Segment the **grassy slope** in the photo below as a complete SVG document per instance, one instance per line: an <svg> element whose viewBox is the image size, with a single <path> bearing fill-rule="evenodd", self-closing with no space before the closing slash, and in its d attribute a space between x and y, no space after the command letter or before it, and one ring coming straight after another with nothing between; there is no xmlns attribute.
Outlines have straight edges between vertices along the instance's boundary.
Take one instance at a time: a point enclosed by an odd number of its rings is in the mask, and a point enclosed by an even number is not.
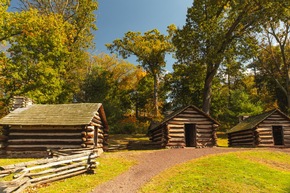
<svg viewBox="0 0 290 193"><path fill-rule="evenodd" d="M156 177L141 190L141 192L176 192L174 193L183 192L237 192L241 193L256 192L290 192L290 155L288 154L278 152L260 151L256 150L252 151L225 154L221 155L210 156L191 161L184 164L178 165L162 173Z"/></svg>
<svg viewBox="0 0 290 193"><path fill-rule="evenodd" d="M106 154L101 157L97 159L100 164L95 171L95 174L86 174L77 176L63 180L51 183L47 185L44 185L34 188L33 187L26 190L26 192L33 193L58 193L60 192L65 193L69 193L90 192L98 185L102 183L110 180L119 175L130 168L133 165L137 163L134 159L126 158L121 155L109 153L104 153Z"/></svg>

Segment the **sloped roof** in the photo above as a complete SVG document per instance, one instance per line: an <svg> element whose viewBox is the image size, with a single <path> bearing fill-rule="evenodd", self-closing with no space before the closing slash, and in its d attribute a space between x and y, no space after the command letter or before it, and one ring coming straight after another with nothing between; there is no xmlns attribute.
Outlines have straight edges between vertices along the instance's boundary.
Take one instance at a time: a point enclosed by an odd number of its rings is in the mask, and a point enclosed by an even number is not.
<svg viewBox="0 0 290 193"><path fill-rule="evenodd" d="M195 106L194 105L190 105L188 106L187 106L170 114L163 119L164 120L159 123L155 123L151 124L150 129L148 130L152 130L164 124L181 113L187 109L190 108L192 108L199 112L201 114L208 118L216 124L220 125L220 123L201 110Z"/></svg>
<svg viewBox="0 0 290 193"><path fill-rule="evenodd" d="M19 108L13 111L9 114L1 119L0 120L0 125L55 125L53 126L60 125L64 125L68 126L75 125L85 125L89 124L95 113L102 107L102 103L77 103L73 104L67 104L45 105L32 105L25 108Z"/></svg>
<svg viewBox="0 0 290 193"><path fill-rule="evenodd" d="M252 116L246 119L235 126L228 131L226 132L228 133L232 133L240 131L247 130L251 129L255 127L263 121L273 114L273 113L278 112L288 119L290 120L290 118L278 109L274 109L269 111L268 111L264 113L254 116Z"/></svg>

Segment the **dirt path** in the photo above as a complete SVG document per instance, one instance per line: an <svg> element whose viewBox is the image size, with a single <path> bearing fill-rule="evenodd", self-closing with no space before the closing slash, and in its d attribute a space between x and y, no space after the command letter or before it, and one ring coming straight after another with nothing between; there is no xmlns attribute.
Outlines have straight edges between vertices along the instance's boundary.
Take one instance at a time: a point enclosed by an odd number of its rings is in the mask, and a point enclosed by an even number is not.
<svg viewBox="0 0 290 193"><path fill-rule="evenodd" d="M166 150L154 151L150 153L143 153L138 156L138 164L129 169L128 171L118 176L112 180L97 187L92 193L132 193L136 192L146 183L153 177L164 170L173 166L180 163L204 156L212 154L225 153L227 152L242 151L242 149L220 148L204 148L200 149L190 148L184 149L174 149Z"/></svg>

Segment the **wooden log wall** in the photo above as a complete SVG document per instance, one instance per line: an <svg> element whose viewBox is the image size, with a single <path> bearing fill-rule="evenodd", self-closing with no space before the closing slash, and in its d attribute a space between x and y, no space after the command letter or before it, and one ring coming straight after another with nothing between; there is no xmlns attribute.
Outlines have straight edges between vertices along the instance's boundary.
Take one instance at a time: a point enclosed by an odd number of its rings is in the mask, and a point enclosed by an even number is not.
<svg viewBox="0 0 290 193"><path fill-rule="evenodd" d="M274 142L272 130L273 130L273 126L282 126L283 130L283 136L284 146L289 147L290 147L290 121L279 113L280 112L276 112L270 116L258 125L257 130L256 128L257 134L257 143L259 147L270 147L274 146Z"/></svg>
<svg viewBox="0 0 290 193"><path fill-rule="evenodd" d="M100 152L99 153L108 147L108 129L104 127L102 120L99 113L97 111L91 121L90 126L87 126L87 129L85 129L90 131L85 131L86 133L86 135L83 140L82 146L85 147L89 147L93 146L98 149L99 149Z"/></svg>
<svg viewBox="0 0 290 193"><path fill-rule="evenodd" d="M47 148L80 148L82 142L81 133L84 129L80 126L11 126L9 130L9 138L7 144L6 151L12 154L18 153L20 157L21 152L40 151L46 151ZM43 155L35 156L37 157L41 157Z"/></svg>
<svg viewBox="0 0 290 193"><path fill-rule="evenodd" d="M185 147L186 146L184 125L187 124L195 124L196 126L196 147L199 147L212 146L216 145L216 137L215 131L216 131L215 127L217 127L210 119L199 112L192 108L188 108L180 114L172 119L168 121L169 133L169 142L166 146L181 146Z"/></svg>
<svg viewBox="0 0 290 193"><path fill-rule="evenodd" d="M185 131L184 124L196 124L196 147L215 146L216 144L216 128L219 126L214 124L214 122L193 108L189 108L184 111L175 117L170 120L164 125L154 129L150 131L150 140L154 143L159 143L165 146L170 148L175 147L186 147L185 135Z"/></svg>
<svg viewBox="0 0 290 193"><path fill-rule="evenodd" d="M5 135L0 135L0 149L4 147L5 147L5 143L7 142L8 137Z"/></svg>
<svg viewBox="0 0 290 193"><path fill-rule="evenodd" d="M167 142L167 140L166 140L168 135L168 131L167 126L166 124L161 126L156 129L152 130L150 134L150 138L149 139L151 140L152 144L156 145L160 145L160 146L164 147Z"/></svg>
<svg viewBox="0 0 290 193"><path fill-rule="evenodd" d="M228 134L228 137L229 141L228 142L230 147L239 146L251 146L251 147L256 145L255 141L255 137L254 132L251 128L250 130L241 131L233 133Z"/></svg>
<svg viewBox="0 0 290 193"><path fill-rule="evenodd" d="M4 155L6 152L5 153L5 148L7 144L7 139L9 138L5 135L0 135L0 155Z"/></svg>
<svg viewBox="0 0 290 193"><path fill-rule="evenodd" d="M90 125L91 126L85 126L85 127L84 131L81 132L82 138L81 137L82 141L81 146L83 148L94 148L95 146L95 139L94 141L95 133L95 127Z"/></svg>
<svg viewBox="0 0 290 193"><path fill-rule="evenodd" d="M31 155L34 157L42 157L46 155L46 150L48 149L67 148L65 149L86 148L94 148L99 149L101 154L104 147L108 145L107 141L108 135L108 129L104 128L101 118L97 112L93 117L89 125L85 126L19 126L10 126L9 131L7 145L5 149L7 153L12 157L30 157Z"/></svg>

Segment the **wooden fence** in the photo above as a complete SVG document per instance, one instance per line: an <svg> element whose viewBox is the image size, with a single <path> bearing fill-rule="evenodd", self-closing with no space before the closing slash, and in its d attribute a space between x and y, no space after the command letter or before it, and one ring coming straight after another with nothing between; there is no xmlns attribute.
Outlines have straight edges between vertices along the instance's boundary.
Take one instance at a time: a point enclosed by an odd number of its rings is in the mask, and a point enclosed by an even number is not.
<svg viewBox="0 0 290 193"><path fill-rule="evenodd" d="M34 161L26 162L10 165L4 166L0 166L0 180L2 177L2 181L0 182L0 192L7 193L13 192L15 193L19 193L29 186L32 186L40 184L47 183L58 180L67 178L81 174L86 173L93 173L95 168L97 164L96 159L98 157L96 153L92 150L86 149L88 150L76 151L69 150L55 151L50 151L50 155L52 158L41 159ZM9 181L3 181L3 179L13 176L13 180Z"/></svg>

